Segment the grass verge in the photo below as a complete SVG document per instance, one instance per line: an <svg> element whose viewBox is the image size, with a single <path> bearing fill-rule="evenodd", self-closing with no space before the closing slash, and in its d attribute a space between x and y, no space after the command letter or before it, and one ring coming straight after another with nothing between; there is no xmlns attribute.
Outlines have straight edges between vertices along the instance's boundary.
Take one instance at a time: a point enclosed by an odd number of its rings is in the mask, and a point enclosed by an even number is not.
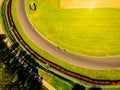
<svg viewBox="0 0 120 90"><path fill-rule="evenodd" d="M59 79L60 78L56 77L48 72L43 71L45 70L38 69L39 73L39 75L41 75L44 79L45 81L49 83L54 87L57 89L55 90L68 90L66 89L71 90L72 90L72 85L67 82L64 81Z"/></svg>

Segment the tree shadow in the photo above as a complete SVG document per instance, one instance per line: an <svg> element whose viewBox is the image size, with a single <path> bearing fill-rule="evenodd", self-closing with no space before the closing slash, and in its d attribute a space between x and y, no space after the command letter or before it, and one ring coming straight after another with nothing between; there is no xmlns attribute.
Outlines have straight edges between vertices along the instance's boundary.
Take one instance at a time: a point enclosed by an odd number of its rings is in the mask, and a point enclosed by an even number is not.
<svg viewBox="0 0 120 90"><path fill-rule="evenodd" d="M85 90L85 87L82 85L80 85L76 83L73 87L72 90Z"/></svg>
<svg viewBox="0 0 120 90"><path fill-rule="evenodd" d="M88 90L103 90L99 87L92 87Z"/></svg>

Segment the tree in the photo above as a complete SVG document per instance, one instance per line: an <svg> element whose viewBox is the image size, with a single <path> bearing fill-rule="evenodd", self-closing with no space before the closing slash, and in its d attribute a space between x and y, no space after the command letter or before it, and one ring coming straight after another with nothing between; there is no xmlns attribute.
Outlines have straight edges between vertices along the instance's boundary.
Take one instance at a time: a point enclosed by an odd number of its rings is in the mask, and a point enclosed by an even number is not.
<svg viewBox="0 0 120 90"><path fill-rule="evenodd" d="M6 39L6 38L5 34L0 34L0 39L2 40Z"/></svg>
<svg viewBox="0 0 120 90"><path fill-rule="evenodd" d="M20 51L20 56L25 56L26 55L26 51Z"/></svg>
<svg viewBox="0 0 120 90"><path fill-rule="evenodd" d="M29 6L32 11L36 11L36 4L34 3L30 4Z"/></svg>
<svg viewBox="0 0 120 90"><path fill-rule="evenodd" d="M17 48L19 46L19 42L18 44L17 42L13 44L12 47Z"/></svg>

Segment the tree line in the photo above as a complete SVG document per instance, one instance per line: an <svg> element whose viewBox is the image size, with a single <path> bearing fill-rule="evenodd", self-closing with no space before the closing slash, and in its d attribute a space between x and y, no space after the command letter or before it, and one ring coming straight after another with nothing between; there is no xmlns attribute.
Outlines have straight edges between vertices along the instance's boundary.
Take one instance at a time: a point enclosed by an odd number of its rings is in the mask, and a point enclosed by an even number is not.
<svg viewBox="0 0 120 90"><path fill-rule="evenodd" d="M5 35L1 34L3 35L0 35L0 67L1 65L0 69L3 68L3 69L2 73L0 70L0 74L2 74L0 76L3 78L0 78L0 89L3 90L45 90L45 88L41 85L40 84L40 83L35 80L37 79L34 79L32 75L29 74L26 70L27 69L24 69L22 65L18 63L18 60L16 59L14 54L11 54L11 52L4 41L2 40L6 38ZM38 65L33 59L33 58L24 51L21 51L20 54L35 71L37 72L37 68L36 70L35 65L37 66ZM15 48L15 50L16 50L20 49L18 48L19 44L17 43L15 43L11 46ZM32 64L31 62L32 59Z"/></svg>

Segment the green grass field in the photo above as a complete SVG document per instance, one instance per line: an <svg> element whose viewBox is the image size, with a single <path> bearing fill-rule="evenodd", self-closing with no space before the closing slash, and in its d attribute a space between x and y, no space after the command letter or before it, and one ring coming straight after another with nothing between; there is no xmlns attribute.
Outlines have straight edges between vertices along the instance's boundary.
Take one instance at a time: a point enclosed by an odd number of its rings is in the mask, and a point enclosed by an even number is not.
<svg viewBox="0 0 120 90"><path fill-rule="evenodd" d="M120 79L120 75L118 74L120 74L120 70L118 69L113 70L115 69L112 70L95 70L87 69L75 66L73 66L69 64L64 63L63 61L59 62L61 60L59 60L51 56L40 49L34 44L33 44L32 40L31 42L30 40L25 34L21 27L19 22L18 21L18 17L16 15L16 11L15 13L16 9L16 6L17 0L13 0L13 4L14 8L12 6L12 14L17 28L20 28L18 29L20 34L21 34L23 38L31 47L35 49L35 52L36 50L39 54L42 53L42 55L46 58L47 58L52 61L54 61L52 62L59 61L55 63L59 64L57 65L61 65L65 68L70 69L72 69L70 70L78 73L80 73L89 77L91 77L97 79L103 79L116 80ZM113 89L108 88L110 89L109 90L120 90L118 89L120 88L116 89L113 87ZM109 89L102 89L104 90L108 90ZM117 86L115 87L117 88ZM53 83L54 85L54 82Z"/></svg>
<svg viewBox="0 0 120 90"><path fill-rule="evenodd" d="M98 9L61 9L59 6L59 0L44 0L44 3L43 1L33 0L27 0L27 12L29 17L33 24L38 30L41 33L52 42L58 46L74 52L76 53L93 56L109 56L120 55L120 44L119 46L120 38L120 9L112 9L108 8ZM34 12L29 9L29 5L33 2L35 2L37 8L36 12L35 10Z"/></svg>
<svg viewBox="0 0 120 90"><path fill-rule="evenodd" d="M19 32L22 36L26 43L38 53L45 58L59 65L64 67L65 68L77 73L79 73L86 76L96 79L103 79L116 80L120 79L120 74L119 76L120 72L120 69L106 70L96 70L88 69L80 67L74 66L70 64L68 64L65 62L54 57L47 53L42 50L29 39L22 29L17 16L17 12L15 12L16 10L16 6L17 0L13 0L13 6L15 7L12 7L12 13L13 19L17 28L19 28L18 30Z"/></svg>

